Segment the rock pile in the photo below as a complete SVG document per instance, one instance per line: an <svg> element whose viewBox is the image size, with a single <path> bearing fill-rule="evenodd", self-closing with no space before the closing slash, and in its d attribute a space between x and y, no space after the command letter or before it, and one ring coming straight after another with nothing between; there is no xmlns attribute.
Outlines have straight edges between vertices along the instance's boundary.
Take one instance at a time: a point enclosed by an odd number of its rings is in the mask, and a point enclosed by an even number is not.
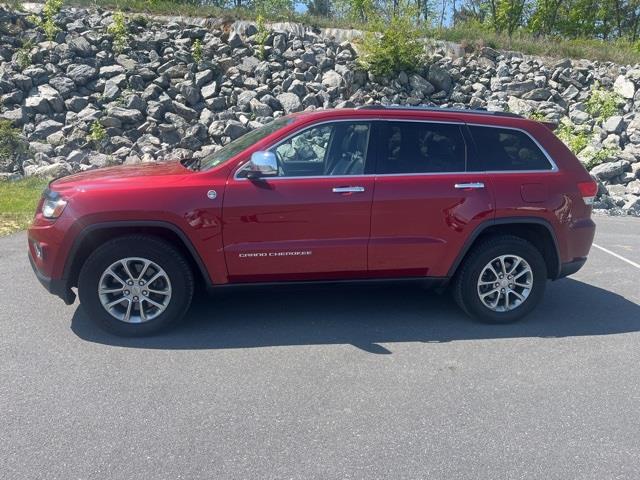
<svg viewBox="0 0 640 480"><path fill-rule="evenodd" d="M113 22L112 12L92 9L66 8L55 18L61 30L51 42L22 13L0 10L0 117L20 128L29 148L27 153L0 160L0 175L9 178L32 175L55 176L108 165L204 157L216 148L279 116L307 109L345 107L375 103L413 105L432 104L455 107L506 110L558 122L565 119L590 137L582 156L601 185L596 207L614 213L640 215L640 68L588 61L553 60L488 49L454 58L446 50L433 47L414 73L401 73L390 79L376 78L358 67L356 46L297 29L271 31L263 45L258 45L257 27L250 23L194 25L154 21L131 15L125 49L118 53L106 28ZM604 119L589 113L587 102L594 86L617 93L617 113ZM606 154L595 167L592 158L597 152Z"/></svg>

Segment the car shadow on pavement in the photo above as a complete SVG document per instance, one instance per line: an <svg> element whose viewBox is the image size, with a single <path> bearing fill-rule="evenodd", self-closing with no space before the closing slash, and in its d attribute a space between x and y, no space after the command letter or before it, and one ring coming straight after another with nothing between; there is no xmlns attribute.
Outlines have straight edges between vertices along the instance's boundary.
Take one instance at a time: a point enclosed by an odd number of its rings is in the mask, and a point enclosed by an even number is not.
<svg viewBox="0 0 640 480"><path fill-rule="evenodd" d="M462 313L448 295L439 295L414 284L378 285L316 285L222 289L196 299L192 308L181 324L157 336L142 338L120 338L102 331L92 323L81 308L76 309L70 328L82 339L97 343L135 348L178 349L217 349L299 345L350 344L368 352L378 354L393 353L384 344L396 342L446 342L460 340L535 337L558 337L604 335L640 331L640 306L615 293L572 279L563 279L548 284L545 298L534 312L518 323L506 325L487 325L474 322Z"/></svg>

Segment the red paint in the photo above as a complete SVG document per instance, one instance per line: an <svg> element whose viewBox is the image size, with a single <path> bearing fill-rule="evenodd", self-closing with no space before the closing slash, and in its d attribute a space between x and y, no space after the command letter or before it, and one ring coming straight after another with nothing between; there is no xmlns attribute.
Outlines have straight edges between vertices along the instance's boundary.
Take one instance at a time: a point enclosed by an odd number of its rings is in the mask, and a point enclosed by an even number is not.
<svg viewBox="0 0 640 480"><path fill-rule="evenodd" d="M42 275L60 280L76 239L85 228L100 222L131 221L159 221L173 224L191 242L214 284L234 282L410 276L445 276L477 227L487 220L525 216L547 220L557 237L561 263L587 256L594 233L590 206L585 205L578 184L592 180L574 156L544 125L525 119L443 111L358 110L344 109L295 114L292 122L210 171L192 172L176 162L102 169L75 175L52 182L51 188L70 202L60 218L52 222L37 214L29 231L29 238L43 243L44 260L34 260ZM558 166L558 172L518 173L471 173L428 175L368 175L344 177L267 179L256 181L234 179L234 173L255 151L263 150L293 132L320 121L344 120L368 121L391 119L443 121L513 127L528 131L545 148ZM335 194L333 187L360 186L366 189L361 193ZM454 189L455 183L484 182L485 189ZM278 257L272 253L308 251L313 253ZM206 194L214 189L218 196L212 201Z"/></svg>

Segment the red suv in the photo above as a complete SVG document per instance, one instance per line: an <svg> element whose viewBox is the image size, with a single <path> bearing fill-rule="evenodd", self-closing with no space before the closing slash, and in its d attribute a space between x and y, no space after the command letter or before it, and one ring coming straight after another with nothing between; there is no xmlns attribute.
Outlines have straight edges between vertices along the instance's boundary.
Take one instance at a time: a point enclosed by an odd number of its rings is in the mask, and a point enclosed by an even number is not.
<svg viewBox="0 0 640 480"><path fill-rule="evenodd" d="M505 113L424 108L365 107L300 113L278 119L235 140L213 154L198 161L116 167L81 173L54 181L44 193L28 235L29 255L34 271L43 285L70 305L76 298L71 288L77 287L81 303L89 316L111 332L122 335L146 335L180 319L189 308L195 286L316 281L351 281L410 278L435 286L451 286L455 298L467 315L496 324L516 320L530 312L542 297L546 282L577 272L585 262L595 231L590 208L598 187L574 155L553 134L548 125Z"/></svg>

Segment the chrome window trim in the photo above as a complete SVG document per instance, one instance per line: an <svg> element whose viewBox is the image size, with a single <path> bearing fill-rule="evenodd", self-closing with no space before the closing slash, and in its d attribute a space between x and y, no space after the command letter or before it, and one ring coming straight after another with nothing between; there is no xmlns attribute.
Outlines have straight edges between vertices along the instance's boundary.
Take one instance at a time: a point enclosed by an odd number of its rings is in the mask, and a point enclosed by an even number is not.
<svg viewBox="0 0 640 480"><path fill-rule="evenodd" d="M351 178L387 177L410 176L472 175L495 174L554 174L560 171L557 165L545 148L527 131L521 128L515 127L462 122L453 120L407 119L382 119L376 116L375 118L357 119L352 118L328 120L310 125L294 132L267 148L267 151L277 147L294 136L307 130L324 124L342 122L367 123L373 124L375 122L407 122L449 124L513 130L524 133L527 137L531 139L544 155L551 165L552 169L534 170L487 170L458 172L454 171L450 172L399 173L388 174L332 175L266 177L265 180L311 179L330 178L338 179ZM238 181L250 181L245 177L237 177L238 173L248 165L248 161L237 168L232 179ZM468 147L465 140L465 147L468 158Z"/></svg>

